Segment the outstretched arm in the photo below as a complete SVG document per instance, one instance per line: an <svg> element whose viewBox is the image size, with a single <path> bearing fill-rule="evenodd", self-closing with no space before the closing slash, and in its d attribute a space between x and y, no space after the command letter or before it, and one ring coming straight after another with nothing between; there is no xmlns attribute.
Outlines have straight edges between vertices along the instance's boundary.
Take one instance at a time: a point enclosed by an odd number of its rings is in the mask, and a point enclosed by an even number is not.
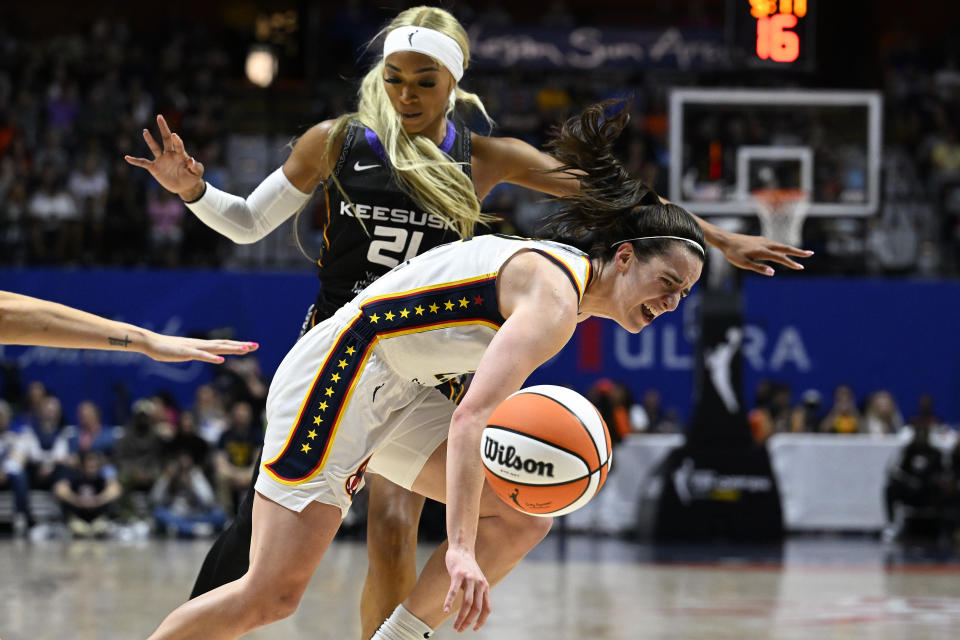
<svg viewBox="0 0 960 640"><path fill-rule="evenodd" d="M474 158L473 174L478 193L482 199L498 182L507 182L556 196L568 195L577 192L580 183L567 174L550 172L561 164L555 158L518 139L475 136L473 140ZM708 243L722 251L728 261L739 268L770 276L774 275L773 269L762 261L776 262L795 270L802 270L803 266L791 258L810 257L813 252L774 242L762 236L753 236L729 232L694 215Z"/></svg>
<svg viewBox="0 0 960 640"><path fill-rule="evenodd" d="M22 295L0 291L0 343L56 347L130 351L141 353L159 361L174 362L196 360L220 364L224 359L219 354L244 354L258 349L257 343L226 340L205 340L162 335L130 324L111 320L63 305Z"/></svg>
<svg viewBox="0 0 960 640"><path fill-rule="evenodd" d="M772 241L763 236L748 235L730 232L708 222L697 216L693 216L701 227L707 242L721 251L729 262L742 269L749 270L768 276L774 276L774 270L762 261L776 262L795 270L803 270L803 266L792 259L793 257L804 258L813 255L812 251L800 249L792 246Z"/></svg>
<svg viewBox="0 0 960 640"><path fill-rule="evenodd" d="M145 169L167 190L180 196L195 215L209 227L237 243L246 244L260 240L306 205L315 189L330 174L326 158L326 142L332 122L325 122L314 126L299 138L286 162L261 182L248 197L244 198L221 191L203 180L204 167L186 152L184 144L179 135L171 131L162 115L157 115L161 144L157 143L149 131L144 128L142 135L155 159L124 156L128 163Z"/></svg>
<svg viewBox="0 0 960 640"><path fill-rule="evenodd" d="M558 268L535 254L519 254L501 270L499 300L501 309L507 318L481 359L467 394L454 413L448 436L446 468L448 549L444 558L451 581L443 611L449 611L461 589L464 597L454 623L456 631L463 631L475 621L474 629L481 627L490 611L488 581L477 564L475 546L478 526L481 490L485 481L479 454L482 431L494 409L509 395L518 390L531 373L559 351L572 335L576 326L577 297L569 282ZM550 309L550 321L545 321L543 309Z"/></svg>

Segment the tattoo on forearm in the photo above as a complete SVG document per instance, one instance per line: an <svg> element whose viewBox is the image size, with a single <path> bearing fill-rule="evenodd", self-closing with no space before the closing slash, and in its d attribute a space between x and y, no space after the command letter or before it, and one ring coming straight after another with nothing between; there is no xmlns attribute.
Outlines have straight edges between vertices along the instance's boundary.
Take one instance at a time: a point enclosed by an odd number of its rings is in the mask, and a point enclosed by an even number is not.
<svg viewBox="0 0 960 640"><path fill-rule="evenodd" d="M124 348L128 347L132 342L126 334L122 339L118 338L108 337L108 341L111 346L120 346Z"/></svg>

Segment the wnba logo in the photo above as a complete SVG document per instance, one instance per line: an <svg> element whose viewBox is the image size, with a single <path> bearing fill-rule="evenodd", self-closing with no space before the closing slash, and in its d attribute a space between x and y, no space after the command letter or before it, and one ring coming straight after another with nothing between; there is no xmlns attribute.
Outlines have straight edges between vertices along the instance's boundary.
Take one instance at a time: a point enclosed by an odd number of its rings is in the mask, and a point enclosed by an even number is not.
<svg viewBox="0 0 960 640"><path fill-rule="evenodd" d="M517 455L515 446L504 446L489 436L486 436L484 446L484 456L490 461L498 464L504 468L510 468L531 474L536 473L541 477L545 475L550 477L554 476L554 464L529 458L525 459Z"/></svg>
<svg viewBox="0 0 960 640"><path fill-rule="evenodd" d="M370 457L364 460L354 473L347 478L345 482L345 490L352 501L356 493L361 488L363 475L370 459Z"/></svg>

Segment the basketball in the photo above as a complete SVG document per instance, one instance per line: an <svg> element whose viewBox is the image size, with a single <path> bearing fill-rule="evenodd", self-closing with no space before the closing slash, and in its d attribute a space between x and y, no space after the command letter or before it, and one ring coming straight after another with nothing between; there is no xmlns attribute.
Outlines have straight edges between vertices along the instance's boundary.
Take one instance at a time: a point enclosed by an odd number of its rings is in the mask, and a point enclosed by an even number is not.
<svg viewBox="0 0 960 640"><path fill-rule="evenodd" d="M607 427L597 409L583 396L567 388L551 385L539 385L523 389L511 395L496 408L482 434L481 453L487 480L499 497L516 509L531 515L549 517L568 514L584 506L604 485L611 462L611 440Z"/></svg>

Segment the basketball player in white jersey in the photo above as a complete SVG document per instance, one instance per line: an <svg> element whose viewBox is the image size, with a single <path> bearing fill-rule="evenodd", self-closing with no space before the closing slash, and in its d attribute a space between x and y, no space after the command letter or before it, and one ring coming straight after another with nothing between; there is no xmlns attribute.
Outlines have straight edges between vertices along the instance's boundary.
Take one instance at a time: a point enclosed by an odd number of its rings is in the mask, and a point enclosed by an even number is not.
<svg viewBox="0 0 960 640"><path fill-rule="evenodd" d="M325 318L396 264L442 243L473 234L476 223L483 220L479 203L498 182L509 182L554 195L570 194L579 184L555 172L557 160L519 140L476 135L450 121L455 100L469 102L485 114L481 99L459 87L469 59L469 42L463 27L448 13L435 7L416 7L400 13L384 30L383 56L363 80L358 111L314 126L297 141L288 160L245 199L221 192L202 181L203 167L186 153L182 140L158 117L162 147L144 130L155 161L127 157L128 162L148 169L165 188L180 195L203 223L239 243L258 241L302 208L318 185L323 185L330 205L320 275L322 289L304 324L304 331ZM382 619L410 589L416 577L414 555L422 498L371 476L368 537L369 571L362 602L363 637L367 639ZM193 592L193 597L242 575L247 569L253 487L236 518L208 555ZM789 257L809 254L759 237L732 234L699 220L708 241L722 249L732 264L763 273L773 272L762 260L773 260L794 269L801 267ZM459 387L451 386L446 395L454 397Z"/></svg>
<svg viewBox="0 0 960 640"><path fill-rule="evenodd" d="M609 317L630 332L638 332L663 313L674 310L700 276L706 250L702 232L692 215L676 205L662 203L655 193L629 176L612 154L612 145L630 117L609 104L595 105L567 123L552 146L565 171L584 171L577 194L565 197L566 207L549 218L548 226L562 237L593 237L590 254L556 243L490 235L444 245L408 261L379 279L298 341L278 368L267 399L268 422L261 473L256 484L250 569L243 577L184 604L168 616L151 638L232 638L292 614L368 470L420 494L447 502L447 540L430 558L412 592L374 634L375 640L428 639L439 624L455 613L454 629L480 628L491 611L489 592L548 531L551 521L514 511L485 485L480 456L480 435L489 415L502 400L520 388L530 373L558 352L570 338L578 322L591 316ZM475 371L473 382L457 408L431 389L438 381Z"/></svg>

